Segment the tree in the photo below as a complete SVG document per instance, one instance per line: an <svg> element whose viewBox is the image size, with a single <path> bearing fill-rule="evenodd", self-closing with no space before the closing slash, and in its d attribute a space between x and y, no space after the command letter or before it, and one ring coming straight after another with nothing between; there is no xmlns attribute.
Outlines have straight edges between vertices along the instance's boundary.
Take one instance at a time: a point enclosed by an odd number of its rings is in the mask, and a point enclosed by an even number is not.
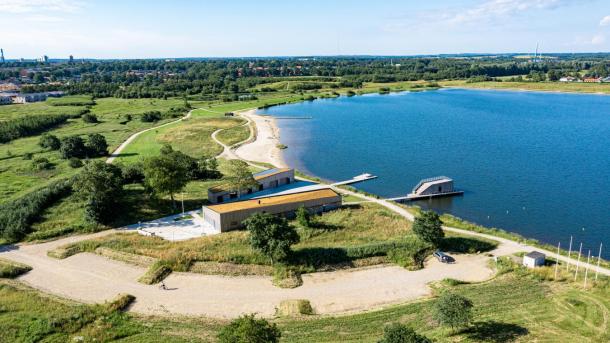
<svg viewBox="0 0 610 343"><path fill-rule="evenodd" d="M473 305L470 300L462 296L453 293L445 292L438 299L434 305L433 312L433 318L442 325L449 326L453 329L465 327L472 321L472 309Z"/></svg>
<svg viewBox="0 0 610 343"><path fill-rule="evenodd" d="M145 183L158 194L168 194L172 201L173 206L176 206L174 198L174 194L182 190L189 180L187 172L188 171L185 165L176 160L176 155L172 154L167 154L148 158L144 161L143 170Z"/></svg>
<svg viewBox="0 0 610 343"><path fill-rule="evenodd" d="M422 211L420 215L414 220L413 227L413 232L421 239L425 242L438 246L441 242L444 237L444 233L442 229L442 223L438 214L433 211Z"/></svg>
<svg viewBox="0 0 610 343"><path fill-rule="evenodd" d="M274 343L279 341L281 334L275 323L271 324L264 319L256 319L254 314L244 315L234 320L228 325L222 328L217 336L220 343Z"/></svg>
<svg viewBox="0 0 610 343"><path fill-rule="evenodd" d="M249 169L248 163L240 160L231 160L228 167L229 173L229 184L232 189L237 191L239 197L241 191L253 187L257 187L258 185Z"/></svg>
<svg viewBox="0 0 610 343"><path fill-rule="evenodd" d="M80 158L86 156L86 149L84 141L81 137L77 136L67 136L69 137L64 137L61 141L59 150L61 154L63 159L68 159L72 157L76 157Z"/></svg>
<svg viewBox="0 0 610 343"><path fill-rule="evenodd" d="M58 150L60 147L60 140L54 135L48 133L44 133L41 137L38 144L43 148L49 149L52 150Z"/></svg>
<svg viewBox="0 0 610 343"><path fill-rule="evenodd" d="M85 123L97 123L99 122L97 116L93 114L87 113L83 115L82 118Z"/></svg>
<svg viewBox="0 0 610 343"><path fill-rule="evenodd" d="M107 149L108 145L104 136L100 134L97 133L88 135L87 143L85 143L85 147L87 151L87 155L92 157L103 156L107 155L108 153Z"/></svg>
<svg viewBox="0 0 610 343"><path fill-rule="evenodd" d="M299 237L294 228L290 225L284 217L272 215L267 213L255 213L243 222L250 233L250 244L254 249L259 251L269 258L272 264L276 261L284 260L289 255L291 245L299 242Z"/></svg>
<svg viewBox="0 0 610 343"><path fill-rule="evenodd" d="M311 215L307 209L303 206L302 206L297 209L296 214L296 218L298 222L301 226L305 228L309 228L310 227L312 223L311 219Z"/></svg>
<svg viewBox="0 0 610 343"><path fill-rule="evenodd" d="M389 325L384 328L384 334L383 338L378 343L431 343L432 341L426 337L422 335L417 334L413 329L399 323L394 323Z"/></svg>
<svg viewBox="0 0 610 343"><path fill-rule="evenodd" d="M98 160L87 163L75 181L73 187L78 197L86 201L86 206L85 211L87 219L92 222L107 224L113 217L116 206L121 198L123 182L120 169L113 165Z"/></svg>

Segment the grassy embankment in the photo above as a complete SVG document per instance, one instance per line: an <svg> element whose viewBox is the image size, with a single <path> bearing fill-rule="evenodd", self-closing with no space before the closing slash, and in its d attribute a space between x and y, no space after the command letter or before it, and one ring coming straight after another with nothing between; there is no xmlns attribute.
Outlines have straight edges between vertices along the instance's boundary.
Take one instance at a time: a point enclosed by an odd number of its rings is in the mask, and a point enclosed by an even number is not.
<svg viewBox="0 0 610 343"><path fill-rule="evenodd" d="M610 94L610 84L606 83L578 83L556 82L529 82L525 81L521 82L514 82L510 81L496 82L491 81L483 82L476 82L470 83L463 80L456 80L452 81L443 81L438 83L444 87L454 87L473 88L507 90L523 90L534 91L557 92L591 93Z"/></svg>
<svg viewBox="0 0 610 343"><path fill-rule="evenodd" d="M340 316L308 316L297 318L277 318L272 320L281 328L283 342L376 342L381 338L384 326L394 322L401 322L439 342L603 342L610 340L610 332L607 319L610 314L610 285L607 279L601 280L592 288L583 290L581 285L568 281L544 281L535 273L518 268L490 281L479 284L460 284L452 286L447 282L437 284L435 294L447 290L468 297L474 304L473 324L467 329L454 332L435 323L431 316L434 299L426 299L359 314ZM120 298L113 303L102 305L84 305L38 292L16 282L0 280L0 325L3 329L2 341L29 341L66 342L81 336L84 341L104 341L120 339L125 342L145 342L154 341L175 342L213 342L219 330L228 321L193 317L155 317L124 313L120 309L125 307L128 299Z"/></svg>
<svg viewBox="0 0 610 343"><path fill-rule="evenodd" d="M363 204L359 206L347 207L318 216L311 227L301 227L295 222L291 222L296 228L302 241L293 247L294 252L284 266L275 266L278 273L285 272L284 268L288 268L299 273L392 262L409 269L418 269L422 267L424 259L430 254L432 247L418 239L411 231L411 222L376 204ZM62 257L85 251L94 252L101 247L115 251L149 257L158 261L154 268L164 265L176 271L225 274L268 274L272 272L270 260L251 248L248 231L235 231L219 235L197 238L186 241L173 242L154 237L144 237L134 233L119 233L72 244L59 248ZM443 249L453 252L470 252L487 251L496 247L493 242L452 235L444 240Z"/></svg>

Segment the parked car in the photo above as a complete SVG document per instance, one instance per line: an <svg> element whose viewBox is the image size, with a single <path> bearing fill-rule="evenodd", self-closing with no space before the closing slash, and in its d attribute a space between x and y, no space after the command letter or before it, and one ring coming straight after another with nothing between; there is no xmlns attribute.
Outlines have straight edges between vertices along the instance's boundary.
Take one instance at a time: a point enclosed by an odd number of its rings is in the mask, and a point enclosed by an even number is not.
<svg viewBox="0 0 610 343"><path fill-rule="evenodd" d="M452 257L439 250L436 250L433 254L433 256L437 258L439 262L446 263L451 263L455 261Z"/></svg>

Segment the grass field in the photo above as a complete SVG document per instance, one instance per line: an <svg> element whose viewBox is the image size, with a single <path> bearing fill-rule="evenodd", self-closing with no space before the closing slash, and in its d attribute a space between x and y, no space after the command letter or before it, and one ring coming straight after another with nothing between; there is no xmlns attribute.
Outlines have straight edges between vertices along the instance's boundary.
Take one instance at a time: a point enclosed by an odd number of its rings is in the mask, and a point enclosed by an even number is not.
<svg viewBox="0 0 610 343"><path fill-rule="evenodd" d="M457 80L455 81L445 81L439 82L442 86L447 87L481 88L484 89L510 89L536 91L563 92L588 93L597 93L610 94L610 84L606 83L578 83L556 82L512 82L508 81L500 82L482 82L468 83L463 80Z"/></svg>
<svg viewBox="0 0 610 343"><path fill-rule="evenodd" d="M394 322L401 322L439 342L607 342L610 338L608 319L610 312L610 287L607 280L598 283L595 288L586 290L573 283L540 281L526 272L509 272L497 278L480 284L463 284L455 286L437 286L437 293L446 289L469 298L474 304L473 322L469 328L455 332L440 326L430 317L434 299L427 299L360 314L340 316L308 316L297 318L277 318L273 320L282 332L282 342L377 342L382 336L384 326ZM127 314L114 310L112 305L85 305L43 294L14 281L0 280L0 326L4 328L0 342L27 342L31 341L60 342L72 341L74 337L83 337L84 342L115 340L119 339L123 342L146 342L153 341L176 342L213 342L220 328L229 322L223 320L189 317L155 317Z"/></svg>
<svg viewBox="0 0 610 343"><path fill-rule="evenodd" d="M399 249L409 256L395 262L411 269L419 269L430 247L417 239L410 229L411 222L376 204L367 204L359 206L351 206L326 213L316 218L315 224L308 228L298 226L296 222L291 223L297 228L301 242L293 246L294 253L286 263L302 272L310 272L340 265L348 266L356 261L375 257L374 263L388 262L387 256L395 249ZM133 233L118 233L87 241L80 242L63 247L77 252L93 251L100 246L117 251L151 257L161 260L164 264L177 271L188 271L194 262L214 262L250 265L255 269L257 265L271 265L270 260L250 247L248 231L235 231L222 234L177 242L172 242L156 237L146 237ZM496 245L488 242L451 235L445 241L445 248L449 251L467 252L486 251L491 249Z"/></svg>

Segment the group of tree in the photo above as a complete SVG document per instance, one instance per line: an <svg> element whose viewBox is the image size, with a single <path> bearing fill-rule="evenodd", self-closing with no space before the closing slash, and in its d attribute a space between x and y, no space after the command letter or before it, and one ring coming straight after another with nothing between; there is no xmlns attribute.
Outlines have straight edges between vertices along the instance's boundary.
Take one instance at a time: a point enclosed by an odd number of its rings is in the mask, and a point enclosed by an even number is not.
<svg viewBox="0 0 610 343"><path fill-rule="evenodd" d="M489 56L460 56L456 59L451 56L407 57L319 57L314 59L284 58L231 59L166 61L160 60L136 60L86 61L77 64L51 63L31 74L34 83L23 88L25 92L61 90L74 94L88 94L98 97L139 98L157 98L198 96L202 99L222 99L228 101L240 100L243 95L252 96L258 84L262 90L275 90L265 84L279 81L304 80L309 82L293 84L292 91L298 92L318 89L323 81L334 81L331 86L357 88L364 82L378 82L382 83L402 81L457 79L468 79L476 77L496 77L536 74L530 80L541 80L541 76L549 73L549 77L559 74L587 72L592 76L609 76L608 54L576 55L557 55L555 59L533 60L516 59L511 55ZM34 67L30 62L12 62L0 67L0 80L16 78L22 70ZM187 97L185 107L189 106Z"/></svg>
<svg viewBox="0 0 610 343"><path fill-rule="evenodd" d="M6 121L0 121L0 143L6 143L18 138L35 135L48 130L51 128L66 122L69 116L65 115L29 115Z"/></svg>
<svg viewBox="0 0 610 343"><path fill-rule="evenodd" d="M444 236L444 232L442 228L442 222L439 216L436 212L432 211L422 211L419 216L416 217L412 225L412 229L416 236L418 237L423 241L430 244L435 247L437 247L442 243Z"/></svg>
<svg viewBox="0 0 610 343"><path fill-rule="evenodd" d="M52 134L46 134L42 135L39 141L39 145L45 149L54 150L59 150L61 157L65 159L79 158L93 158L108 155L108 145L104 136L100 134L95 133L87 135L86 141L80 136L67 136L60 139Z"/></svg>
<svg viewBox="0 0 610 343"><path fill-rule="evenodd" d="M216 159L212 157L204 157L197 159L174 149L169 145L164 145L161 149L159 156L150 157L145 159L142 166L145 184L154 192L161 195L169 195L174 207L176 206L174 195L182 190L190 180L204 180L217 178L221 176L217 169L218 165Z"/></svg>

